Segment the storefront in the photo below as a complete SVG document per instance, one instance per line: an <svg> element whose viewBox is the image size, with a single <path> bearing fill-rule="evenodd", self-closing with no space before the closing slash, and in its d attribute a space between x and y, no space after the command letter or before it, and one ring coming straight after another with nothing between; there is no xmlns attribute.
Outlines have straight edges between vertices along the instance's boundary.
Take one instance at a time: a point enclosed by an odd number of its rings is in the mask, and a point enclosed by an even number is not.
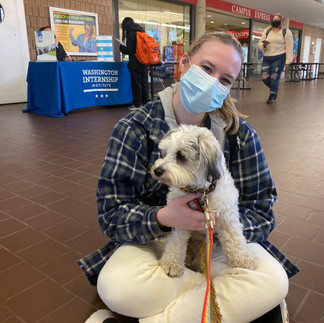
<svg viewBox="0 0 324 323"><path fill-rule="evenodd" d="M272 14L256 10L228 2L216 0L206 0L206 31L219 30L230 31L241 43L243 47L244 58L244 62L257 63L262 63L262 52L258 49L257 45L264 30L268 27L273 16ZM294 40L294 61L299 61L301 32L303 24L290 20L289 21L289 28L293 34ZM259 64L256 64L257 68L254 72L259 75Z"/></svg>
<svg viewBox="0 0 324 323"><path fill-rule="evenodd" d="M119 34L117 36L121 38L121 22L126 17L132 17L136 23L140 24L146 32L155 38L161 49L161 61L177 61L188 48L195 32L194 27L194 14L197 1L195 0L178 1L158 0L115 0L116 15L116 21L114 25ZM273 16L272 14L249 8L228 2L219 0L206 0L206 31L222 30L230 32L242 43L244 58L244 62L255 63L257 67L254 73L259 74L259 70L258 63L262 63L262 53L257 46L263 31L268 27ZM303 24L289 20L289 28L293 34L294 40L294 61L299 61L300 54L301 32L303 28ZM114 56L126 61L128 57L120 56L118 49Z"/></svg>
<svg viewBox="0 0 324 323"><path fill-rule="evenodd" d="M121 39L122 37L121 23L125 17L132 17L136 23L142 26L146 33L153 37L160 46L161 52L161 57L162 61L175 61L179 59L183 53L188 49L192 36L192 21L194 1L186 1L148 0L118 0L118 26ZM121 59L124 60L128 58L122 56Z"/></svg>

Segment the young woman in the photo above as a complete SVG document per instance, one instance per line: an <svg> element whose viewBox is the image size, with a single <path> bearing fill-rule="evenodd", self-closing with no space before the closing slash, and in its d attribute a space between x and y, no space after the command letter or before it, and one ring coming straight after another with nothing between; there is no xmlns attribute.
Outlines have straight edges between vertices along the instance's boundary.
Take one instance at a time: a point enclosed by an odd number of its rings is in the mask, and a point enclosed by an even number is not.
<svg viewBox="0 0 324 323"><path fill-rule="evenodd" d="M212 272L218 301L224 322L251 322L281 303L288 291L288 278L299 270L266 240L275 225L272 206L276 198L276 191L257 134L240 116L234 105L229 92L241 69L242 53L240 43L228 33L217 32L203 35L178 62L182 75L179 83L159 93L159 99L149 103L142 109L133 112L118 122L113 131L104 164L99 179L97 193L99 220L102 230L109 238L108 245L81 260L79 264L93 284L97 284L98 293L105 304L113 311L123 315L138 318L140 322L200 322L206 284L203 274L189 269L180 277L170 278L158 264L163 246L163 238L173 227L200 232L205 230L205 214L189 208L188 203L200 195L193 193L176 199L166 206L167 188L153 179L150 170L159 155L158 142L168 130L182 124L191 124L209 128L223 147L228 166L240 193L239 210L249 248L258 256L260 263L256 271L230 267L217 240L213 249ZM211 214L213 221L217 221L215 214Z"/></svg>
<svg viewBox="0 0 324 323"><path fill-rule="evenodd" d="M293 37L290 29L282 29L283 19L282 14L275 14L272 19L270 26L264 31L258 44L258 48L263 51L263 60L261 69L262 71L262 81L270 90L270 94L266 103L269 104L273 103L276 99L280 80L280 76L286 64L292 63L293 59Z"/></svg>
<svg viewBox="0 0 324 323"><path fill-rule="evenodd" d="M96 52L96 41L94 37L94 28L92 24L86 23L84 26L85 33L79 35L76 40L74 38L72 33L73 31L73 27L70 28L70 39L73 46L78 46L79 48L79 52L92 52L92 53Z"/></svg>

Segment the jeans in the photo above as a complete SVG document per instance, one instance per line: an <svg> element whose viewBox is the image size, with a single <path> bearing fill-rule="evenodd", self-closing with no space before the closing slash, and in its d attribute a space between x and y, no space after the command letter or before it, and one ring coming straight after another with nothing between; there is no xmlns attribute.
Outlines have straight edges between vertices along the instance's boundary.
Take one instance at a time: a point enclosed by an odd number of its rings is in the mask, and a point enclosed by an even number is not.
<svg viewBox="0 0 324 323"><path fill-rule="evenodd" d="M149 101L148 90L148 79L147 70L132 70L130 71L131 77L131 85L133 97L133 105L136 107L140 107L138 106L144 105Z"/></svg>
<svg viewBox="0 0 324 323"><path fill-rule="evenodd" d="M286 57L286 53L274 56L265 56L264 55L261 69L262 73L261 74L263 83L268 87L270 88L270 94L276 94L278 90L279 84L280 76L285 66Z"/></svg>

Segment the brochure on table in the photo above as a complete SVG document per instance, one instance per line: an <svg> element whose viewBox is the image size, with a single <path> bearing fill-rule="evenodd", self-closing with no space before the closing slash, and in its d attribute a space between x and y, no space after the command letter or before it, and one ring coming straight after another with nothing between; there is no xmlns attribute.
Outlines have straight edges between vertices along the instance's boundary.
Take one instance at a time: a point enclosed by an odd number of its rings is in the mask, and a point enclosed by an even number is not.
<svg viewBox="0 0 324 323"><path fill-rule="evenodd" d="M36 49L37 62L38 61L57 61L56 54L56 49L54 31L35 31Z"/></svg>
<svg viewBox="0 0 324 323"><path fill-rule="evenodd" d="M96 36L97 48L97 60L100 61L105 61L114 62L113 53L112 36L110 35L98 35Z"/></svg>

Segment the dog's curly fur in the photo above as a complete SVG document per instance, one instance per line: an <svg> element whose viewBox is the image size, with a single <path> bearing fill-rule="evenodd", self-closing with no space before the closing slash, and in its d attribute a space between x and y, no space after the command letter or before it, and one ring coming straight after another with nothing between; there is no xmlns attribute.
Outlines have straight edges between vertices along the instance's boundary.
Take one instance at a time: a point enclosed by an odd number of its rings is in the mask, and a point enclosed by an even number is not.
<svg viewBox="0 0 324 323"><path fill-rule="evenodd" d="M206 128L182 125L177 128L170 130L160 142L159 147L162 157L155 162L151 171L154 178L169 186L169 192L167 198L167 203L180 196L185 194L180 188L189 186L195 189L207 189L213 180L217 179L216 189L208 194L209 210L216 213L216 221L215 228L217 235L230 266L247 268L254 270L258 265L258 259L248 251L242 225L239 220L238 201L238 191L226 166L223 153L218 142L212 133ZM159 263L168 276L179 276L183 274L185 266L187 247L191 232L174 228L166 240L164 251Z"/></svg>

